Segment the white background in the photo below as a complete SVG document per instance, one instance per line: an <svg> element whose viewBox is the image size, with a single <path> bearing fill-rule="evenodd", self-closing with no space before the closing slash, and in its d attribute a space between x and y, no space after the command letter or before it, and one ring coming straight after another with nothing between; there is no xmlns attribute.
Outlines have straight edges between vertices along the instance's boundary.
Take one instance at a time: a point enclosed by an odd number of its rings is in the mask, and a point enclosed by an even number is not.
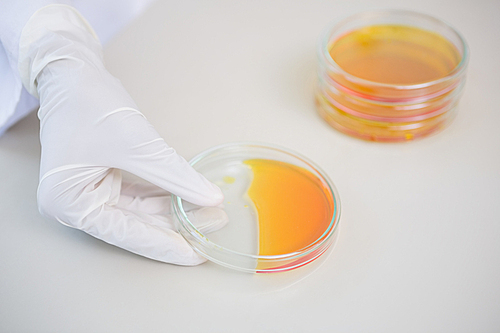
<svg viewBox="0 0 500 333"><path fill-rule="evenodd" d="M35 114L22 121L0 138L0 332L500 332L500 37L500 1L409 0L288 1L159 1L108 45L104 53L109 70L123 82L143 112L169 144L187 159L214 145L236 141L257 141L281 145L307 156L323 168L338 187L342 202L341 234L335 249L319 262L290 273L258 276L235 272L210 263L191 268L163 264L134 255L38 215L36 200L39 160L38 124ZM365 142L335 132L316 113L313 101L317 42L323 30L333 22L362 11L376 9L409 9L433 15L456 27L465 37L471 50L468 79L457 117L450 127L437 135L411 143L389 144Z"/></svg>

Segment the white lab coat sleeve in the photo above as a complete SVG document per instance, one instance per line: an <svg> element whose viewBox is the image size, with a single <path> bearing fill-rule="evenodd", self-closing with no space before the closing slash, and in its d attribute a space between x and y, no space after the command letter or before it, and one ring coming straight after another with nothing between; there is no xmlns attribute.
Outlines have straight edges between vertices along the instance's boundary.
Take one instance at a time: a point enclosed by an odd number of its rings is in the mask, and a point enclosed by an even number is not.
<svg viewBox="0 0 500 333"><path fill-rule="evenodd" d="M27 21L35 11L49 4L66 4L75 7L86 19L94 29L101 42L105 44L115 35L141 13L156 0L28 0L0 0L0 121L0 136L11 126L31 112L38 108L38 99L28 93L22 84L19 74L17 61L19 40L22 29Z"/></svg>

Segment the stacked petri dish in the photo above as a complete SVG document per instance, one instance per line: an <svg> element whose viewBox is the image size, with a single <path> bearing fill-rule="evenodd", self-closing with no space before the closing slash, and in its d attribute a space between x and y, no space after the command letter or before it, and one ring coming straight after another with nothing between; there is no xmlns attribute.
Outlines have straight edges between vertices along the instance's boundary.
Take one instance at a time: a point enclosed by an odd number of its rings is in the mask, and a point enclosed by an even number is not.
<svg viewBox="0 0 500 333"><path fill-rule="evenodd" d="M439 20L424 14L406 11L363 12L341 22L329 30L319 44L318 82L315 97L319 114L333 127L342 132L365 140L387 142L407 141L427 136L444 128L453 118L457 111L457 105L464 87L469 54L465 40L456 30Z"/></svg>

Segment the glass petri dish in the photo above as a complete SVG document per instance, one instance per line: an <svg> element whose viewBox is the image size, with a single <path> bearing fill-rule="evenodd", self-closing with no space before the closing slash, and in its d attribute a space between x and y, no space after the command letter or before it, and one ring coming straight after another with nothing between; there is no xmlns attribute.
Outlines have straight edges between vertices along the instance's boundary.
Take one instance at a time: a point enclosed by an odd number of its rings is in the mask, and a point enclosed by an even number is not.
<svg viewBox="0 0 500 333"><path fill-rule="evenodd" d="M316 104L320 115L334 128L344 133L369 141L392 142L408 141L424 137L444 129L456 115L458 102L463 92L469 55L467 44L459 32L447 24L431 16L409 11L393 10L360 13L338 23L326 32L319 44L318 51L318 82L315 94Z"/></svg>
<svg viewBox="0 0 500 333"><path fill-rule="evenodd" d="M227 214L228 222L225 226L209 233L204 233L203 221L193 221L187 211L194 207L179 197L173 196L172 204L175 223L178 231L197 253L213 262L229 268L252 273L264 273L288 271L309 264L327 251L337 239L340 216L340 200L337 190L324 171L306 158L292 151L276 146L253 143L232 143L215 147L199 154L190 161L191 166L220 187L225 197L224 203L219 207Z"/></svg>

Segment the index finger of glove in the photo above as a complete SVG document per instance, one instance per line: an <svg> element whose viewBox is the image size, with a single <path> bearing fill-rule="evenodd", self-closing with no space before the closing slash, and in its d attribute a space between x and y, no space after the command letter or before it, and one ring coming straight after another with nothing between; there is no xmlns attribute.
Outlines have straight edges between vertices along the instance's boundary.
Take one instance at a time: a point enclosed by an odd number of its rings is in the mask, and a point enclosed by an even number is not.
<svg viewBox="0 0 500 333"><path fill-rule="evenodd" d="M162 138L156 138L131 148L132 151L127 155L128 159L122 168L178 196L187 201L200 206L216 206L223 202L223 195L220 189L195 170L189 164L183 157L179 156L173 148L168 146Z"/></svg>

